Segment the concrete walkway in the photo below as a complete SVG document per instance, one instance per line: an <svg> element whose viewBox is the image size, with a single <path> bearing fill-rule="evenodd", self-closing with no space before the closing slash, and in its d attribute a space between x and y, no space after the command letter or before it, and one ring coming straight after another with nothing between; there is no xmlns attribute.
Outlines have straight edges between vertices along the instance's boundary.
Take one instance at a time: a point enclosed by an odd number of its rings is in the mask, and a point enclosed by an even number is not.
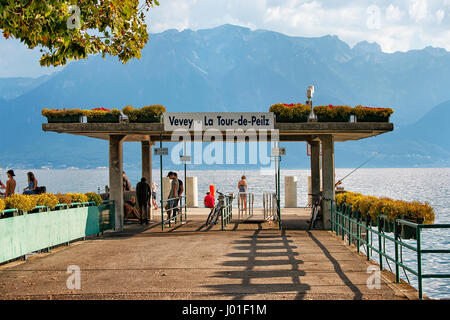
<svg viewBox="0 0 450 320"><path fill-rule="evenodd" d="M163 231L157 222L149 226L127 225L123 233L107 234L101 238L75 243L68 247L62 247L48 254L37 255L24 262L17 262L0 267L0 299L232 299L404 299L416 297L416 290L406 284L394 284L393 274L383 271L380 289L369 289L366 284L368 277L367 268L371 265L331 233L326 231L290 230L289 219L297 224L301 215L297 209L292 211L290 218L286 211L287 230L280 231L268 223L229 225L226 231L219 231L217 227L209 229L203 227L207 211L199 209L189 214L187 223ZM66 271L69 265L78 265L81 270L81 290L67 290L66 281L69 275Z"/></svg>

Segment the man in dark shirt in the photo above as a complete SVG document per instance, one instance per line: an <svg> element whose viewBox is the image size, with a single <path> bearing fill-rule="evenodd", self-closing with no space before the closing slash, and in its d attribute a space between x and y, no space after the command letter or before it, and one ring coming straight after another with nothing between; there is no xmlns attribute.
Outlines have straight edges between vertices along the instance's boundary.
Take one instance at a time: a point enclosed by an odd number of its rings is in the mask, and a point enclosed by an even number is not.
<svg viewBox="0 0 450 320"><path fill-rule="evenodd" d="M149 185L146 181L146 177L143 177L136 187L136 195L137 197L140 214L140 224L146 223L147 224L149 223L148 216L148 207L151 193L151 189Z"/></svg>

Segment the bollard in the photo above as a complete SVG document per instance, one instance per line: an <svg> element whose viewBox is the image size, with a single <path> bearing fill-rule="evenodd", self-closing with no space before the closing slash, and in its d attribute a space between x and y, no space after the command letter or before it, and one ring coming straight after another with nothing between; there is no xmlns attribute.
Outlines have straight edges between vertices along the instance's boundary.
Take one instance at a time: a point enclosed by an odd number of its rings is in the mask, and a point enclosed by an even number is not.
<svg viewBox="0 0 450 320"><path fill-rule="evenodd" d="M285 176L285 207L290 208L296 208L297 206L297 177L293 176Z"/></svg>
<svg viewBox="0 0 450 320"><path fill-rule="evenodd" d="M194 207L198 207L198 192L197 177L187 177L186 180L186 191L185 195L186 195L187 206L191 208Z"/></svg>

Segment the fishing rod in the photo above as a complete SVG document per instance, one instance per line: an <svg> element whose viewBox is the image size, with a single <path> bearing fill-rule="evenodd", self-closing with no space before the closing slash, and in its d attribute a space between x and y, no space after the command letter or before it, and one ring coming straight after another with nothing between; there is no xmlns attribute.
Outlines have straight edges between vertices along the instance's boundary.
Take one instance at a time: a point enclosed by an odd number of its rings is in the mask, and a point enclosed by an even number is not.
<svg viewBox="0 0 450 320"><path fill-rule="evenodd" d="M359 166L352 171L337 182L336 181L335 187L341 184L343 180L352 174L363 166L377 156L376 152L373 156L364 162Z"/></svg>

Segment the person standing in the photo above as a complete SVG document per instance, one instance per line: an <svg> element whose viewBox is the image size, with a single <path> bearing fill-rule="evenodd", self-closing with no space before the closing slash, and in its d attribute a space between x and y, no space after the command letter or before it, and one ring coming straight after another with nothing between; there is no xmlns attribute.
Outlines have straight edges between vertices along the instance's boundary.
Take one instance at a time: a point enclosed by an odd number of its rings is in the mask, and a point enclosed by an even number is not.
<svg viewBox="0 0 450 320"><path fill-rule="evenodd" d="M32 172L28 172L27 174L28 180L28 187L24 188L23 194L28 195L32 195L37 194L37 192L36 190L38 186L38 182L35 176Z"/></svg>
<svg viewBox="0 0 450 320"><path fill-rule="evenodd" d="M152 198L153 209L156 210L158 210L157 197L157 188L158 184L156 182L152 182L151 186Z"/></svg>
<svg viewBox="0 0 450 320"><path fill-rule="evenodd" d="M178 177L176 172L173 172L174 176L174 179L177 179L178 183L178 199L176 200L175 207L179 207L178 206L179 202L180 204L180 200L183 194L184 190L183 183ZM178 214L179 210L180 212L179 208L177 208L176 210L175 208L175 213Z"/></svg>
<svg viewBox="0 0 450 320"><path fill-rule="evenodd" d="M170 192L168 198L169 199L165 208L167 211L168 219L170 219L173 215L174 212L175 214L175 209L177 201L179 189L179 183L173 172L170 171L167 176L171 179L171 187Z"/></svg>
<svg viewBox="0 0 450 320"><path fill-rule="evenodd" d="M240 200L243 205L242 210L246 211L246 206L247 194L246 196L247 190L247 186L246 177L247 176L243 175L238 183L238 187Z"/></svg>
<svg viewBox="0 0 450 320"><path fill-rule="evenodd" d="M147 224L149 223L148 216L148 207L151 193L151 189L149 185L146 181L146 177L142 177L140 182L137 184L136 189L136 194L138 202L139 209L140 215L140 224L144 224L143 223Z"/></svg>
<svg viewBox="0 0 450 320"><path fill-rule="evenodd" d="M127 177L125 173L125 171L123 171L123 191L131 191L131 185L130 181Z"/></svg>
<svg viewBox="0 0 450 320"><path fill-rule="evenodd" d="M7 173L8 179L5 186L0 180L0 189L5 189L5 197L8 197L14 194L15 193L16 183L16 182L13 177L15 176L14 171L12 170L8 170Z"/></svg>

